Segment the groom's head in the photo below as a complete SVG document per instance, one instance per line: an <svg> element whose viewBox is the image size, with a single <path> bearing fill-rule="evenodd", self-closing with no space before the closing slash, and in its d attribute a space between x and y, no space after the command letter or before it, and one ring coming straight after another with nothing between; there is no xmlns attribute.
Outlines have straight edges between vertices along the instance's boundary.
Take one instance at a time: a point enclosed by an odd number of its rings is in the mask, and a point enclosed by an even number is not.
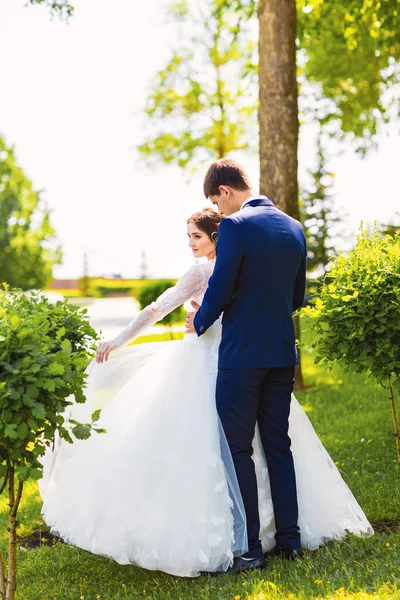
<svg viewBox="0 0 400 600"><path fill-rule="evenodd" d="M218 206L219 213L223 215L229 215L239 210L244 202L252 195L252 187L247 174L243 167L234 160L228 158L224 158L216 161L211 164L205 176L203 187L205 197L209 199L212 203Z"/></svg>

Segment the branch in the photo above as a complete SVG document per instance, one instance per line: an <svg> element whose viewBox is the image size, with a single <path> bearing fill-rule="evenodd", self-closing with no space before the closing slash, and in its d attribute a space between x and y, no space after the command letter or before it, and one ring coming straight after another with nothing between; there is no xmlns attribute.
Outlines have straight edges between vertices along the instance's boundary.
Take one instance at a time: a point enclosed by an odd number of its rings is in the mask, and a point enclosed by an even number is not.
<svg viewBox="0 0 400 600"><path fill-rule="evenodd" d="M397 414L393 390L391 383L391 376L389 372L388 377L388 381L389 397L391 404L392 414L394 426L394 435L396 439L397 459L400 464L400 442L399 427Z"/></svg>
<svg viewBox="0 0 400 600"><path fill-rule="evenodd" d="M24 481L19 481L18 486L17 493L10 515L14 518L15 518L18 510L22 495L23 489Z"/></svg>
<svg viewBox="0 0 400 600"><path fill-rule="evenodd" d="M5 567L3 554L2 553L0 549L0 596L1 600L5 600L6 596L6 586L5 588L6 580Z"/></svg>
<svg viewBox="0 0 400 600"><path fill-rule="evenodd" d="M4 480L0 488L0 497L7 484L9 472L9 466L5 475Z"/></svg>

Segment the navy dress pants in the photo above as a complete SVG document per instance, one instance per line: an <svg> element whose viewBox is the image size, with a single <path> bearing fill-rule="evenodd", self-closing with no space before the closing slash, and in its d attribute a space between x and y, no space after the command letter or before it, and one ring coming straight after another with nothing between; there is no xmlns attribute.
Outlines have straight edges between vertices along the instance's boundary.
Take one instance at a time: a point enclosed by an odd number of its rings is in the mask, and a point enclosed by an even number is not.
<svg viewBox="0 0 400 600"><path fill-rule="evenodd" d="M230 448L246 513L249 550L244 556L248 558L256 558L262 556L261 542L259 538L260 522L259 518L257 485L254 464L252 458L252 443L257 421L269 471L272 498L275 516L276 534L276 543L280 548L291 550L300 549L300 534L298 524L298 511L296 483L293 459L290 447L291 443L288 433L288 421L294 381L294 366L293 367L265 368L223 369L218 371L216 394L217 408Z"/></svg>

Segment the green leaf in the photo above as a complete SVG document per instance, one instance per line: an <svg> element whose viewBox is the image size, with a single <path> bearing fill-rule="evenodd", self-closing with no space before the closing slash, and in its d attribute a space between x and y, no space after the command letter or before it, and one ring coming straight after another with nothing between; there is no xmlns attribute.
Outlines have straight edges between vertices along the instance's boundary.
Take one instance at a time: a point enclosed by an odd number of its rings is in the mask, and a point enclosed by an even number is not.
<svg viewBox="0 0 400 600"><path fill-rule="evenodd" d="M30 398L35 399L38 397L39 393L39 388L35 385L32 384L28 385L25 391L25 395Z"/></svg>
<svg viewBox="0 0 400 600"><path fill-rule="evenodd" d="M91 418L92 418L92 423L93 423L99 420L101 413L101 409L97 409L99 410L94 411Z"/></svg>
<svg viewBox="0 0 400 600"><path fill-rule="evenodd" d="M31 365L32 361L31 357L29 356L25 356L22 361L22 367L24 370L28 368Z"/></svg>
<svg viewBox="0 0 400 600"><path fill-rule="evenodd" d="M54 362L52 364L51 362L48 368L51 375L60 375L64 374L65 370L65 369L64 365Z"/></svg>
<svg viewBox="0 0 400 600"><path fill-rule="evenodd" d="M20 323L20 319L18 315L13 315L10 320L11 324L14 328L16 328L18 327Z"/></svg>
<svg viewBox="0 0 400 600"><path fill-rule="evenodd" d="M71 349L71 341L70 343L69 339L64 339L61 344L61 348L66 351Z"/></svg>
<svg viewBox="0 0 400 600"><path fill-rule="evenodd" d="M36 402L32 407L32 414L35 418L40 419L44 419L46 415L46 410L43 404Z"/></svg>
<svg viewBox="0 0 400 600"><path fill-rule="evenodd" d="M50 379L49 379L42 381L41 385L43 389L44 389L50 392L54 392L56 388L56 386L54 380Z"/></svg>
<svg viewBox="0 0 400 600"><path fill-rule="evenodd" d="M28 434L29 430L28 425L24 422L23 422L19 424L16 430L17 436L18 434L19 439L24 440Z"/></svg>
<svg viewBox="0 0 400 600"><path fill-rule="evenodd" d="M5 426L4 433L5 437L7 437L14 440L18 438L18 435L16 431L16 425L12 424L8 424Z"/></svg>
<svg viewBox="0 0 400 600"><path fill-rule="evenodd" d="M60 339L65 335L66 331L65 327L61 327L58 331L55 338Z"/></svg>
<svg viewBox="0 0 400 600"><path fill-rule="evenodd" d="M39 425L38 424L34 419L30 418L28 420L28 424L31 430L33 431L37 431L39 429Z"/></svg>
<svg viewBox="0 0 400 600"><path fill-rule="evenodd" d="M78 439L83 440L88 439L90 436L90 427L85 425L76 425L72 430L73 435Z"/></svg>

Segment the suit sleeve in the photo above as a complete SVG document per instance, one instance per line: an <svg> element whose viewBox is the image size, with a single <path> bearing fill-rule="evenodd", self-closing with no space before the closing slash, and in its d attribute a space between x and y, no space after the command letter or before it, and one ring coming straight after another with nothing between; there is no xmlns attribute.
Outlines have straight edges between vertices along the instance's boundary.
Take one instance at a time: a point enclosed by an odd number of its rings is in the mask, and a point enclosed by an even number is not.
<svg viewBox="0 0 400 600"><path fill-rule="evenodd" d="M210 279L208 285L202 304L197 313L194 320L194 326L198 335L202 335L219 317L231 301L237 277L243 258L243 249L239 234L237 223L226 217L220 224L218 235L217 255L216 262L213 274Z"/></svg>
<svg viewBox="0 0 400 600"><path fill-rule="evenodd" d="M295 282L293 300L293 312L302 306L304 299L306 287L306 270L307 250L305 237L302 231L303 243L303 250L301 262L297 273Z"/></svg>

